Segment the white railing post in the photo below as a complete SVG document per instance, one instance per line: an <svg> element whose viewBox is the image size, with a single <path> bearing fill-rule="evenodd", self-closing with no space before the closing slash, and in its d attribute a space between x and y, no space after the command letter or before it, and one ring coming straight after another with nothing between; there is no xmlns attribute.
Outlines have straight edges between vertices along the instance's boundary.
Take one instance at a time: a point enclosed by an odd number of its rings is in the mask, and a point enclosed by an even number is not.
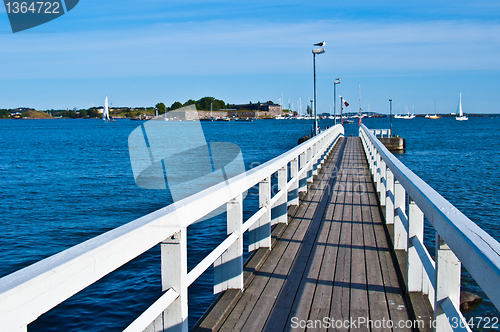
<svg viewBox="0 0 500 332"><path fill-rule="evenodd" d="M277 200L276 204L273 208L273 213L271 225L279 223L287 223L287 192L285 192L283 196ZM287 165L284 166L277 171L278 181L278 189L275 195L281 190L286 191L288 170L287 172Z"/></svg>
<svg viewBox="0 0 500 332"><path fill-rule="evenodd" d="M365 139L366 155L368 162L370 172L372 168L372 155L371 142L368 137L367 138L365 134Z"/></svg>
<svg viewBox="0 0 500 332"><path fill-rule="evenodd" d="M299 187L298 191L301 192L307 192L307 175L308 171L306 168L305 172L304 170L298 180ZM308 153L304 152L299 155L299 162L300 170L304 169L307 162L307 154Z"/></svg>
<svg viewBox="0 0 500 332"><path fill-rule="evenodd" d="M424 225L424 216L422 212L415 202L410 197L409 201L408 222L408 241L407 264L407 292L421 292L423 289L423 277L424 271L422 262L411 240L414 237L418 238L423 245Z"/></svg>
<svg viewBox="0 0 500 332"><path fill-rule="evenodd" d="M299 205L299 193L298 164L298 159L296 158L290 162L291 179L295 178L297 180L291 185L288 197L288 205Z"/></svg>
<svg viewBox="0 0 500 332"><path fill-rule="evenodd" d="M312 161L313 159L312 166L312 175L317 175L318 173L318 159L317 155L318 151L318 142L317 142L313 144L312 151Z"/></svg>
<svg viewBox="0 0 500 332"><path fill-rule="evenodd" d="M387 188L386 186L385 210L385 214L386 224L393 224L394 222L394 184L395 182L394 175L390 169L386 167L386 182Z"/></svg>
<svg viewBox="0 0 500 332"><path fill-rule="evenodd" d="M312 183L313 181L313 169L314 165L313 158L313 151L312 147L311 147L307 149L306 154L306 162L310 162L310 164L307 170L307 181L308 183Z"/></svg>
<svg viewBox="0 0 500 332"><path fill-rule="evenodd" d="M373 170L373 177L375 185L378 191L380 180L380 175L379 171L380 167L380 162L381 158L380 154L376 148L375 149L375 166Z"/></svg>
<svg viewBox="0 0 500 332"><path fill-rule="evenodd" d="M328 137L326 136L324 137L323 137L321 141L321 145L322 155L325 156L326 156L327 151L326 148L328 141ZM323 158L322 161L323 164L325 162L325 158Z"/></svg>
<svg viewBox="0 0 500 332"><path fill-rule="evenodd" d="M363 131L361 131L363 138L363 144L365 152L366 157L369 165L369 169L371 167L370 162L371 154L368 143L368 139Z"/></svg>
<svg viewBox="0 0 500 332"><path fill-rule="evenodd" d="M259 220L252 225L249 230L249 252L260 248L267 248L271 249L271 214L270 199L271 194L270 185L271 182L270 175L263 180L259 184L259 206L260 208L264 207L268 209Z"/></svg>
<svg viewBox="0 0 500 332"><path fill-rule="evenodd" d="M359 134L363 139L362 140L364 144L365 148L365 153L367 157L368 160L367 140L367 137L363 130L360 127Z"/></svg>
<svg viewBox="0 0 500 332"><path fill-rule="evenodd" d="M322 167L323 161L321 151L322 153L323 143L323 137L318 143L317 145L316 154L318 154L316 164L317 162L317 173L319 173L319 171Z"/></svg>
<svg viewBox="0 0 500 332"><path fill-rule="evenodd" d="M452 251L440 236L436 235L436 286L434 310L435 328L435 332L448 332L453 330L447 317L442 307L443 302L449 298L459 313L460 293L461 269L461 263Z"/></svg>
<svg viewBox="0 0 500 332"><path fill-rule="evenodd" d="M238 240L229 247L214 263L214 295L228 289L243 289L243 236L242 232L243 214L243 206L242 195L240 194L227 203L227 235L234 233L238 235Z"/></svg>
<svg viewBox="0 0 500 332"><path fill-rule="evenodd" d="M426 272L423 275L422 294L427 294L427 296L432 307L434 310L435 300L435 290L433 284L435 285L435 274L431 276L431 279Z"/></svg>
<svg viewBox="0 0 500 332"><path fill-rule="evenodd" d="M172 288L180 295L164 312L163 316L156 319L163 319L163 329L171 331L188 332L188 305L187 264L187 239L186 228L183 229L161 243L161 262L162 290L165 291Z"/></svg>
<svg viewBox="0 0 500 332"><path fill-rule="evenodd" d="M321 146L322 152L325 157L325 158L322 158L321 163L324 164L326 160L326 158L327 153L326 148L328 141L327 142L327 137L323 137L321 142Z"/></svg>
<svg viewBox="0 0 500 332"><path fill-rule="evenodd" d="M369 143L370 151L370 170L373 177L374 172L375 164L376 163L375 158L376 151L375 150L374 144L373 144L370 139Z"/></svg>
<svg viewBox="0 0 500 332"><path fill-rule="evenodd" d="M331 139L331 134L329 137L328 135L325 146L326 152L325 159L331 154L333 147L333 143Z"/></svg>
<svg viewBox="0 0 500 332"><path fill-rule="evenodd" d="M403 224L404 220L401 220L397 212L400 208L402 212L406 213L406 192L401 183L396 179L394 185L394 194L395 198L394 207L394 242L393 240L395 250L407 250L407 233L405 228Z"/></svg>
<svg viewBox="0 0 500 332"><path fill-rule="evenodd" d="M379 180L377 190L379 194L381 207L384 207L386 202L385 198L386 194L386 186L387 180L386 173L387 167L385 162L380 158L379 176Z"/></svg>

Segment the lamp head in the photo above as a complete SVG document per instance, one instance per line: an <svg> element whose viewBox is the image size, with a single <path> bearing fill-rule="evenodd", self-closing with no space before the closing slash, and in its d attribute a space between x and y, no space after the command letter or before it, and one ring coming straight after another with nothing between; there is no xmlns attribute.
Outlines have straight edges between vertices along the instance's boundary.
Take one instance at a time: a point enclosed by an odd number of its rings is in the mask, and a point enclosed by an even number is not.
<svg viewBox="0 0 500 332"><path fill-rule="evenodd" d="M312 50L312 53L315 54L320 54L325 52L325 50L322 46L321 48L317 48Z"/></svg>

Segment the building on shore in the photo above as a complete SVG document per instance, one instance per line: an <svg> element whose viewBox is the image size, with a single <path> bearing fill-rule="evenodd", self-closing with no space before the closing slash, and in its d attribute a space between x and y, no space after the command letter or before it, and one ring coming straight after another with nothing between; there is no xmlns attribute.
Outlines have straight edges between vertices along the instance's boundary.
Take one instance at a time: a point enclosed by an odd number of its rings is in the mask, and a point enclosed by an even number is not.
<svg viewBox="0 0 500 332"><path fill-rule="evenodd" d="M276 115L281 115L282 113L282 107L279 105L275 104L271 102L262 103L258 102L260 103L238 104L233 104L229 105L231 108L240 111L244 110L248 111L261 112L268 112L269 114Z"/></svg>
<svg viewBox="0 0 500 332"><path fill-rule="evenodd" d="M268 103L233 104L227 105L231 108L216 110L218 111L198 111L198 115L200 119L213 117L216 118L220 118L224 117L231 118L272 118L276 116L282 115L282 107L276 104L267 102Z"/></svg>

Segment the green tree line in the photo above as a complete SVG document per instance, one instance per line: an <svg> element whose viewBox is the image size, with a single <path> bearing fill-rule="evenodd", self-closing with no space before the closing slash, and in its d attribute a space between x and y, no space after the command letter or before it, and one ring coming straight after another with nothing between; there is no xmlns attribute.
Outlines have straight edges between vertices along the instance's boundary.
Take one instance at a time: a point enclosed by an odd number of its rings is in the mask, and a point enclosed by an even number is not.
<svg viewBox="0 0 500 332"><path fill-rule="evenodd" d="M227 108L227 104L222 100L217 99L213 97L204 97L198 100L190 99L184 103L178 102L180 101L175 101L170 107L166 107L166 105L162 102L156 104L155 109L160 115L166 111L171 111L187 106L191 105L195 105L196 109L200 111L210 111L211 107L213 111L218 111L218 110Z"/></svg>
<svg viewBox="0 0 500 332"><path fill-rule="evenodd" d="M0 109L0 118L9 118L11 116L11 112L9 110L5 109Z"/></svg>

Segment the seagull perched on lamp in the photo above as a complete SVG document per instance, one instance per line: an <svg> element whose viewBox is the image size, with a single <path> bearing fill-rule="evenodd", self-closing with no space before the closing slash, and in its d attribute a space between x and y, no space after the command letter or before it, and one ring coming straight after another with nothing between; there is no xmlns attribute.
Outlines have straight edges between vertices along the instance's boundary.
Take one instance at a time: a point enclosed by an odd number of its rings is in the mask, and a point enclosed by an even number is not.
<svg viewBox="0 0 500 332"><path fill-rule="evenodd" d="M326 43L327 42L323 41L315 44L313 45L316 46L324 47Z"/></svg>

